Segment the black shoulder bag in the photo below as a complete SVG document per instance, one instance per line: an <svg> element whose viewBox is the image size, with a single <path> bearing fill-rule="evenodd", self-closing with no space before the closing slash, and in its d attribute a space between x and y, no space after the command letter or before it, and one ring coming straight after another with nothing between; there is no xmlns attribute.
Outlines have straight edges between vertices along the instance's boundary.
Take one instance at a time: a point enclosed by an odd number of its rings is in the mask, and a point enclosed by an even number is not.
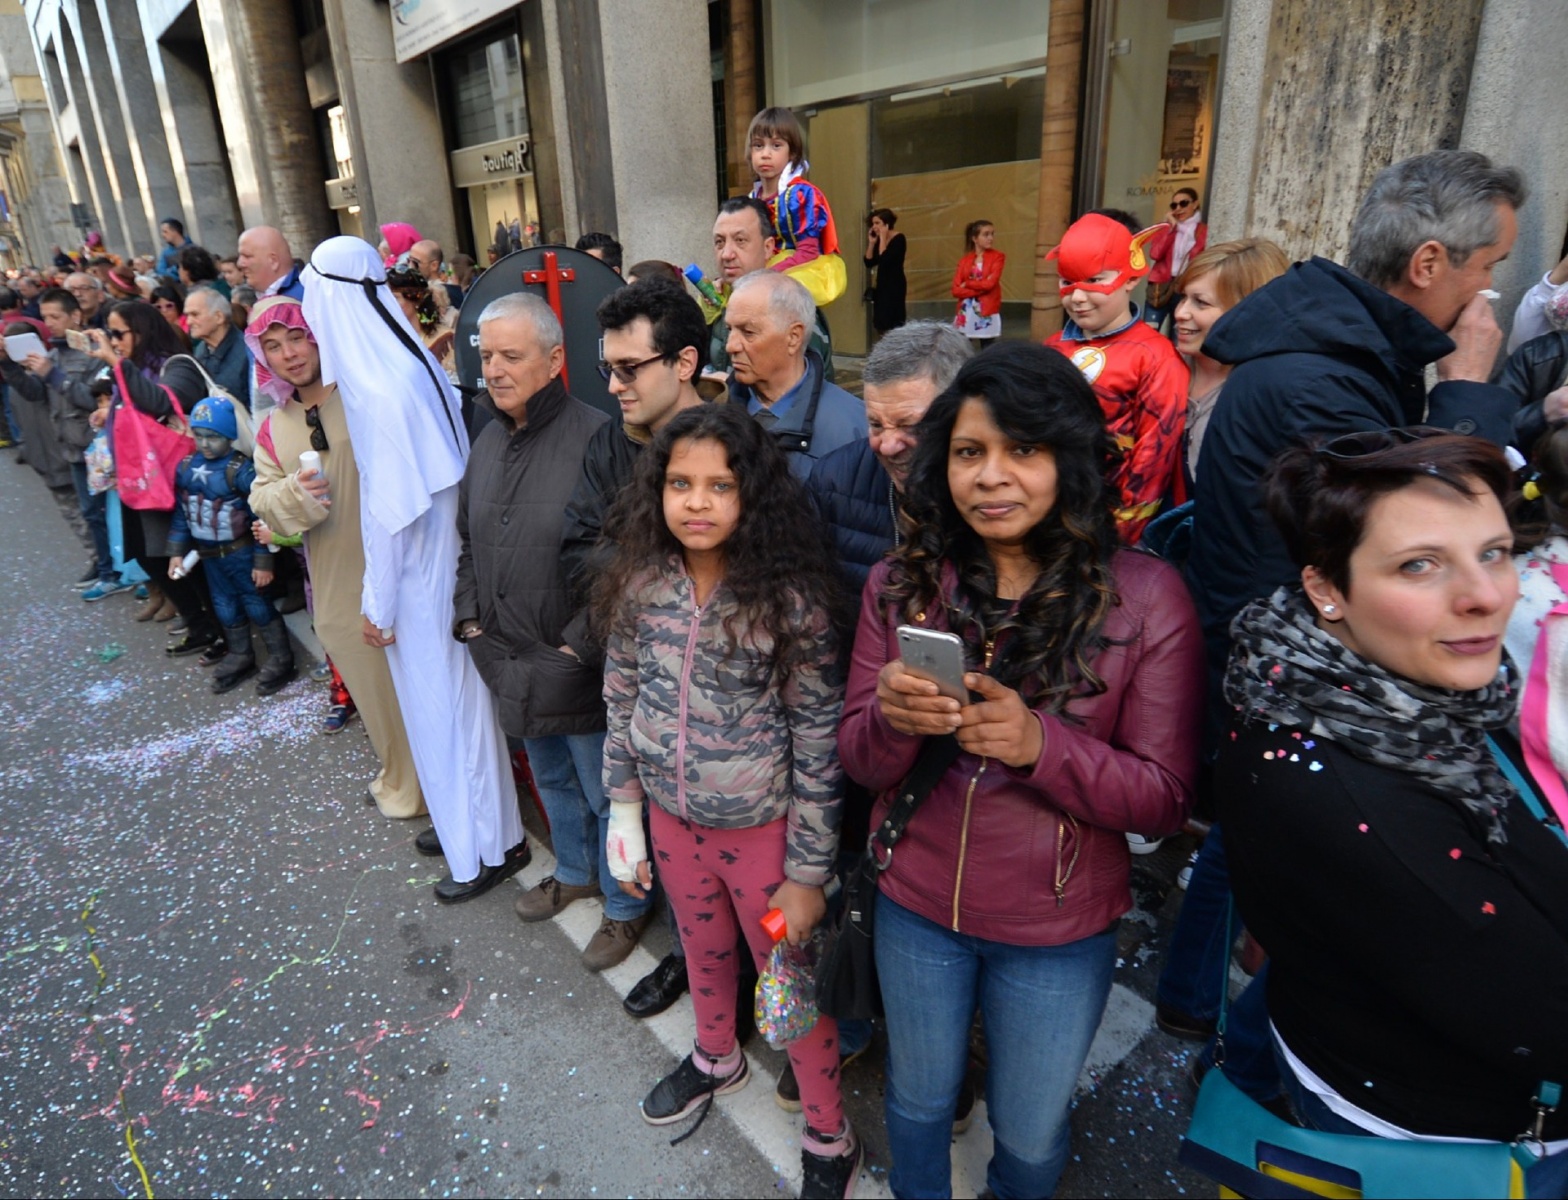
<svg viewBox="0 0 1568 1200"><path fill-rule="evenodd" d="M912 770L900 786L895 799L880 825L870 834L867 849L846 881L843 907L833 936L816 973L818 1011L838 1019L868 1019L882 1015L883 1010L875 963L873 943L875 905L880 874L892 863L894 849L912 817L959 755L959 746L952 734L927 739Z"/></svg>

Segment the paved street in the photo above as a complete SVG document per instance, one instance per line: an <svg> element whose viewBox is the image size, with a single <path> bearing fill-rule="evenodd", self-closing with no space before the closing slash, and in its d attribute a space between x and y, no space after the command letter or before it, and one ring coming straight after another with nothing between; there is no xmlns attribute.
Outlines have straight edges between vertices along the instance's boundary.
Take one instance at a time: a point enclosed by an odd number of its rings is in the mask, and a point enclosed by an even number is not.
<svg viewBox="0 0 1568 1200"><path fill-rule="evenodd" d="M0 455L0 595L5 596L7 643L0 661L0 916L0 1191L7 1195L758 1196L793 1194L799 1180L798 1118L779 1111L770 1095L782 1057L754 1037L749 1048L757 1078L680 1147L639 1119L636 1101L688 1048L693 1028L687 1003L646 1025L625 1017L619 999L664 949L660 930L623 967L597 978L581 971L576 956L598 922L598 906L581 902L553 924L523 927L512 913L512 884L464 906L439 908L429 894L439 866L411 848L425 822L389 822L363 800L375 761L358 723L332 739L318 734L326 689L302 679L269 701L244 688L215 698L194 659L166 659L164 625L132 623L129 594L87 606L68 587L85 559L36 474ZM1149 998L1172 908L1164 893L1186 849L1172 844L1138 869L1141 908L1124 924L1118 983L1080 1095L1064 1196L1208 1194L1209 1185L1176 1167L1176 1143L1190 1105L1185 1079L1190 1048L1154 1030ZM871 1151L859 1195L887 1195L880 1046L845 1074L846 1101ZM959 1196L981 1188L990 1141L982 1119L954 1145ZM538 839L525 885L548 872L551 860Z"/></svg>

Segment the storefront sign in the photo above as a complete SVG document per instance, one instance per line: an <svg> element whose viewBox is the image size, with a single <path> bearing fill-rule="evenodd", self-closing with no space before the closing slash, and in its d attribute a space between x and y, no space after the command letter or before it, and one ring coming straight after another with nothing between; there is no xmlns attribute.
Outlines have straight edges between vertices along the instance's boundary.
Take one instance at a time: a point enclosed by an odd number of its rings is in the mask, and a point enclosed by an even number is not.
<svg viewBox="0 0 1568 1200"><path fill-rule="evenodd" d="M391 7L395 55L398 62L403 63L419 56L516 5L517 0L392 0Z"/></svg>
<svg viewBox="0 0 1568 1200"><path fill-rule="evenodd" d="M329 207L334 210L345 209L359 203L357 181L353 178L328 179L325 184Z"/></svg>
<svg viewBox="0 0 1568 1200"><path fill-rule="evenodd" d="M450 155L451 170L454 187L465 188L529 176L532 172L528 137L505 139L453 151Z"/></svg>

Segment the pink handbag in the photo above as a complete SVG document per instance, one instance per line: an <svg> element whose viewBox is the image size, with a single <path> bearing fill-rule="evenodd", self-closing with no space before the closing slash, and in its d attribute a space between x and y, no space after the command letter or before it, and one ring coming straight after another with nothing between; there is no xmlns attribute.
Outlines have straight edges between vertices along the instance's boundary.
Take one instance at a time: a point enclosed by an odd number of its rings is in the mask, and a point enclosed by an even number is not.
<svg viewBox="0 0 1568 1200"><path fill-rule="evenodd" d="M116 362L114 369L122 401L114 414L114 453L118 491L123 505L136 510L171 511L175 503L174 479L179 463L197 448L188 430L184 412L174 391L163 386L174 411L167 424L142 412L128 399L123 378L124 364Z"/></svg>

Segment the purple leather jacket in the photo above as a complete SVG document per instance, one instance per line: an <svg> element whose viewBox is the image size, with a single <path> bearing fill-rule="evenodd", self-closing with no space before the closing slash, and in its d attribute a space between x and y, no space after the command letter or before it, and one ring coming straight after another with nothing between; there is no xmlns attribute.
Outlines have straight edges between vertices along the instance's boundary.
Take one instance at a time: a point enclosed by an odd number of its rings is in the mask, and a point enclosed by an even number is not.
<svg viewBox="0 0 1568 1200"><path fill-rule="evenodd" d="M1204 646L1194 607L1177 570L1142 551L1121 550L1111 566L1121 601L1105 622L1104 635L1113 643L1097 655L1093 666L1107 685L1105 693L1069 702L1066 717L1035 710L1043 729L1043 751L1033 767L1015 768L962 752L914 816L881 879L882 891L901 905L956 932L1014 945L1060 945L1100 933L1131 908L1126 831L1159 836L1179 831L1189 812L1197 769L1204 686ZM924 739L895 731L882 716L876 696L877 674L898 655L896 629L905 619L880 601L892 564L876 567L865 588L839 739L840 756L848 775L879 793L872 820L880 823L894 789L913 767ZM926 613L926 626L946 630L948 609Z"/></svg>

